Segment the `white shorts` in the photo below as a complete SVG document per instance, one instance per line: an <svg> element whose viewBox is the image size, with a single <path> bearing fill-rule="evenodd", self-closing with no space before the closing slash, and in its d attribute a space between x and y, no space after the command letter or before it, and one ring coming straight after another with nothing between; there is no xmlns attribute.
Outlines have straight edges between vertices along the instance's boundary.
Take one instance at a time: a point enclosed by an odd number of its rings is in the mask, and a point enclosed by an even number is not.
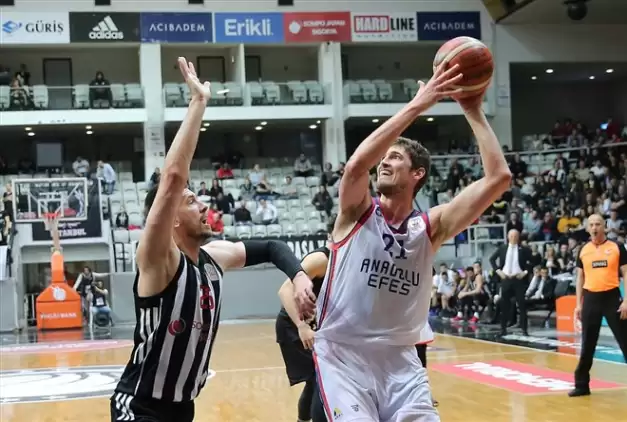
<svg viewBox="0 0 627 422"><path fill-rule="evenodd" d="M437 291L437 293L448 297L452 297L455 293L455 287L452 285L447 285L442 283L438 286Z"/></svg>
<svg viewBox="0 0 627 422"><path fill-rule="evenodd" d="M420 333L420 341L417 343L420 345L428 344L433 342L434 340L434 334L431 328L429 323L427 322L423 328Z"/></svg>
<svg viewBox="0 0 627 422"><path fill-rule="evenodd" d="M365 347L334 343L316 337L314 348L314 357L320 393L328 420L342 422L440 422L439 414L432 404L432 399L426 371L422 366L414 346L371 346Z"/></svg>

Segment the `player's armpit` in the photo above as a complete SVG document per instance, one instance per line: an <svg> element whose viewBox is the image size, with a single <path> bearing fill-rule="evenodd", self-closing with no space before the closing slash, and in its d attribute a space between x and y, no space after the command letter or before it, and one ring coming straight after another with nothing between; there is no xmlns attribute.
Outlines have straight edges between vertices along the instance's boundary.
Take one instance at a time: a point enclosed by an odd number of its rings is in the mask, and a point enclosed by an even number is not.
<svg viewBox="0 0 627 422"><path fill-rule="evenodd" d="M431 234L431 241L434 249L438 249L444 242L458 234L476 221L492 203L502 195L510 185L511 173L505 171L501 174L495 175L489 178L485 177L473 183L461 191L450 203L437 206L429 210L429 218Z"/></svg>
<svg viewBox="0 0 627 422"><path fill-rule="evenodd" d="M179 267L182 256L180 251L171 237L170 244L168 249L160 255L155 255L155 253L151 248L151 244L146 241L146 237L142 236L142 241L139 242L136 256L137 266L139 270L139 276L137 289L138 296L143 298L157 295L164 291L173 280Z"/></svg>

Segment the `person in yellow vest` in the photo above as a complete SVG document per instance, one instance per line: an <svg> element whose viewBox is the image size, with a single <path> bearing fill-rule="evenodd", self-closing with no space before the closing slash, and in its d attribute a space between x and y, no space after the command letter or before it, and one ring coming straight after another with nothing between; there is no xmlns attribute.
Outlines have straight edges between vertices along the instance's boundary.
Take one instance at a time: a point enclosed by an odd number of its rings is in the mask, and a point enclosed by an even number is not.
<svg viewBox="0 0 627 422"><path fill-rule="evenodd" d="M605 222L602 216L593 213L588 219L587 228L591 240L581 248L577 262L577 282L576 286L577 300L575 311L576 317L580 319L582 324L582 343L579 363L575 371L575 388L568 393L570 397L586 396L590 394L590 371L604 316L619 346L627 363L627 299L622 298L619 287L621 275L623 280L627 280L627 250L616 242L607 238L605 232Z"/></svg>
<svg viewBox="0 0 627 422"><path fill-rule="evenodd" d="M577 217L573 215L572 210L567 209L564 215L558 220L557 227L558 232L562 234L568 234L571 229L575 229L582 224L581 220Z"/></svg>

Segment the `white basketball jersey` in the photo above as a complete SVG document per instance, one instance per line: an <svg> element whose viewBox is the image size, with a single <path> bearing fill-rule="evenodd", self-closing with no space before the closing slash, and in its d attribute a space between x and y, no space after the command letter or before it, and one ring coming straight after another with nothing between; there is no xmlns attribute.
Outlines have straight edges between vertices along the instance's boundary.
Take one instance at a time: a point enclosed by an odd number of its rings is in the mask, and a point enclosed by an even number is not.
<svg viewBox="0 0 627 422"><path fill-rule="evenodd" d="M432 284L434 256L429 236L428 215L414 212L397 230L388 225L378 205L378 201L374 201L372 206L362 217L346 239L333 245L325 278L318 301L318 331L316 336L338 343L392 345L405 346L418 344L421 340L421 332L428 320Z"/></svg>

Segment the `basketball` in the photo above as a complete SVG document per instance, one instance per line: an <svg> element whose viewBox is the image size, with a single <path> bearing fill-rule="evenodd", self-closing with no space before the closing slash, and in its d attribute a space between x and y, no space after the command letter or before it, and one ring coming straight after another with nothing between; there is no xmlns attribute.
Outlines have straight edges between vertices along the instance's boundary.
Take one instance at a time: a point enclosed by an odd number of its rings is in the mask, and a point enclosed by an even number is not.
<svg viewBox="0 0 627 422"><path fill-rule="evenodd" d="M459 64L459 70L463 75L463 79L457 84L450 88L455 89L461 88L463 92L453 98L459 101L475 99L475 98L482 97L491 81L494 69L493 57L489 49L480 41L471 37L457 37L443 44L438 51L435 57L433 65L434 71L441 65L450 66Z"/></svg>

